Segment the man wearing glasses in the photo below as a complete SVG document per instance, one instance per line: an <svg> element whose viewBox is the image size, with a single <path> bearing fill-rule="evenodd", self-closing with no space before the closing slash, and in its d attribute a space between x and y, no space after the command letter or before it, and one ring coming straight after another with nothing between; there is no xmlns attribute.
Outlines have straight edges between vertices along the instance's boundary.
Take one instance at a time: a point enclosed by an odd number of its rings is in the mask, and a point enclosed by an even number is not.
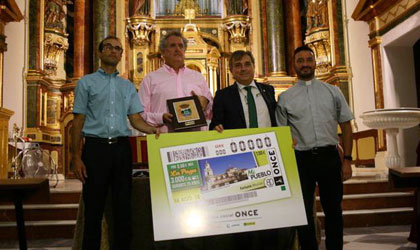
<svg viewBox="0 0 420 250"><path fill-rule="evenodd" d="M108 190L111 186L112 203L114 222L113 228L114 236L114 249L130 249L131 235L131 185L132 163L131 148L128 137L131 133L127 126L127 115L133 127L145 133L154 133L158 136L159 130L147 124L140 115L143 108L132 83L119 77L116 68L121 59L123 49L120 41L117 37L109 36L100 42L98 55L101 61L101 67L94 73L84 76L78 83L75 90L75 99L73 112L74 116L72 132L72 161L75 175L83 184L83 195L85 220L83 238L83 249L93 250L100 249L101 233L101 222ZM83 150L80 152L82 138L84 138Z"/></svg>

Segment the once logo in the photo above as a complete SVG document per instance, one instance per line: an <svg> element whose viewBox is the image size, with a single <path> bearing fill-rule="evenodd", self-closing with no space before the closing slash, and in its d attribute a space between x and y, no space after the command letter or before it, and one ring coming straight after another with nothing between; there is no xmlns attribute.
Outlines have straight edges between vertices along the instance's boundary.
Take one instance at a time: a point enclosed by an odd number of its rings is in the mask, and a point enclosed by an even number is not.
<svg viewBox="0 0 420 250"><path fill-rule="evenodd" d="M235 217L241 218L239 217L253 217L258 216L258 209L253 209L255 210L250 210L236 211L235 213Z"/></svg>

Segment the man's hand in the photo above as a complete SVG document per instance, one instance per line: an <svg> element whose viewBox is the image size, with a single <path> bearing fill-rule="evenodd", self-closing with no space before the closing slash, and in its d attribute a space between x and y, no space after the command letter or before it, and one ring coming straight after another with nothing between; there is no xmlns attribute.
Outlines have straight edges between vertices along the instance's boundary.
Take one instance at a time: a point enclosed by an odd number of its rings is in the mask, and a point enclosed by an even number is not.
<svg viewBox="0 0 420 250"><path fill-rule="evenodd" d="M151 134L155 134L155 138L158 139L160 135L160 129L155 127L151 127Z"/></svg>
<svg viewBox="0 0 420 250"><path fill-rule="evenodd" d="M201 106L203 111L205 111L207 108L207 104L208 106L209 101L206 97L202 96L200 96L196 95L194 91L191 91L191 94L198 97Z"/></svg>
<svg viewBox="0 0 420 250"><path fill-rule="evenodd" d="M157 128L147 123L140 114L141 113L136 113L134 114L128 115L128 116L130 123L133 127L134 128L142 132L149 134L155 134L156 139L158 138L160 134L160 130Z"/></svg>
<svg viewBox="0 0 420 250"><path fill-rule="evenodd" d="M75 174L77 179L79 179L84 185L85 181L85 178L87 178L86 168L82 160L81 159L81 155L82 129L84 124L85 116L86 115L80 114L74 114L71 131L72 137L72 145L71 149L72 153L72 163L74 168L73 170Z"/></svg>
<svg viewBox="0 0 420 250"><path fill-rule="evenodd" d="M224 129L222 124L218 124L220 125L217 125L213 128L220 133L222 133Z"/></svg>
<svg viewBox="0 0 420 250"><path fill-rule="evenodd" d="M172 121L173 115L169 113L164 113L162 117L164 123L170 123L168 124L172 123Z"/></svg>
<svg viewBox="0 0 420 250"><path fill-rule="evenodd" d="M295 148L297 144L297 140L293 138L292 139L292 148Z"/></svg>
<svg viewBox="0 0 420 250"><path fill-rule="evenodd" d="M72 160L73 165L74 169L73 171L75 174L76 178L80 180L83 184L85 184L85 180L87 177L86 168L83 162L80 157L73 157Z"/></svg>
<svg viewBox="0 0 420 250"><path fill-rule="evenodd" d="M342 166L342 178L343 182L351 178L352 177L352 173L351 162L350 160L344 159Z"/></svg>

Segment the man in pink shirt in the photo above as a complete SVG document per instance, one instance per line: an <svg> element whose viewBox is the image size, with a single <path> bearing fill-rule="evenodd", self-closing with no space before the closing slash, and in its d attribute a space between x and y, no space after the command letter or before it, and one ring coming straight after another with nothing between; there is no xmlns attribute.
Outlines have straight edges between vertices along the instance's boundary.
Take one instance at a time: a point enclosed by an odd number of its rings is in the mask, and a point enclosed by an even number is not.
<svg viewBox="0 0 420 250"><path fill-rule="evenodd" d="M155 71L148 74L143 80L140 86L139 96L142 102L145 111L141 114L148 123L154 126L162 126L161 132L172 132L171 124L173 117L168 111L166 102L168 99L179 98L193 95L197 95L204 112L207 120L211 120L211 111L213 99L207 83L202 74L186 67L184 63L187 41L180 32L175 31L169 33L162 38L159 45L160 50L165 63L162 67ZM198 130L208 130L208 126L204 126L198 129L192 129L193 131Z"/></svg>

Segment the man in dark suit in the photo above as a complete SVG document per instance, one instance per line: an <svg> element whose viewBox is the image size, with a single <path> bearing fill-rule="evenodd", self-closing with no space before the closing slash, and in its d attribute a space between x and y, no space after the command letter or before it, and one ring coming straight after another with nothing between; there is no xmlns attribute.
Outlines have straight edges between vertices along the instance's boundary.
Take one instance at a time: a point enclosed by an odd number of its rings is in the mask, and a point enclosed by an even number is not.
<svg viewBox="0 0 420 250"><path fill-rule="evenodd" d="M230 70L235 80L234 84L216 92L213 104L213 117L209 128L221 132L225 129L276 127L275 111L276 105L273 87L269 85L258 83L254 81L255 61L251 52L239 50L234 52L229 59ZM292 248L294 231L288 228L242 233L234 235L236 249L247 250L255 249L262 250L286 250Z"/></svg>
<svg viewBox="0 0 420 250"><path fill-rule="evenodd" d="M254 81L255 61L251 52L239 50L234 52L229 59L229 67L234 79L236 80L234 84L221 90L217 91L214 99L213 112L213 117L210 126L210 130L215 129L219 131L225 129L252 128L276 126L275 112L276 102L274 95L274 88L269 85L258 83Z"/></svg>

